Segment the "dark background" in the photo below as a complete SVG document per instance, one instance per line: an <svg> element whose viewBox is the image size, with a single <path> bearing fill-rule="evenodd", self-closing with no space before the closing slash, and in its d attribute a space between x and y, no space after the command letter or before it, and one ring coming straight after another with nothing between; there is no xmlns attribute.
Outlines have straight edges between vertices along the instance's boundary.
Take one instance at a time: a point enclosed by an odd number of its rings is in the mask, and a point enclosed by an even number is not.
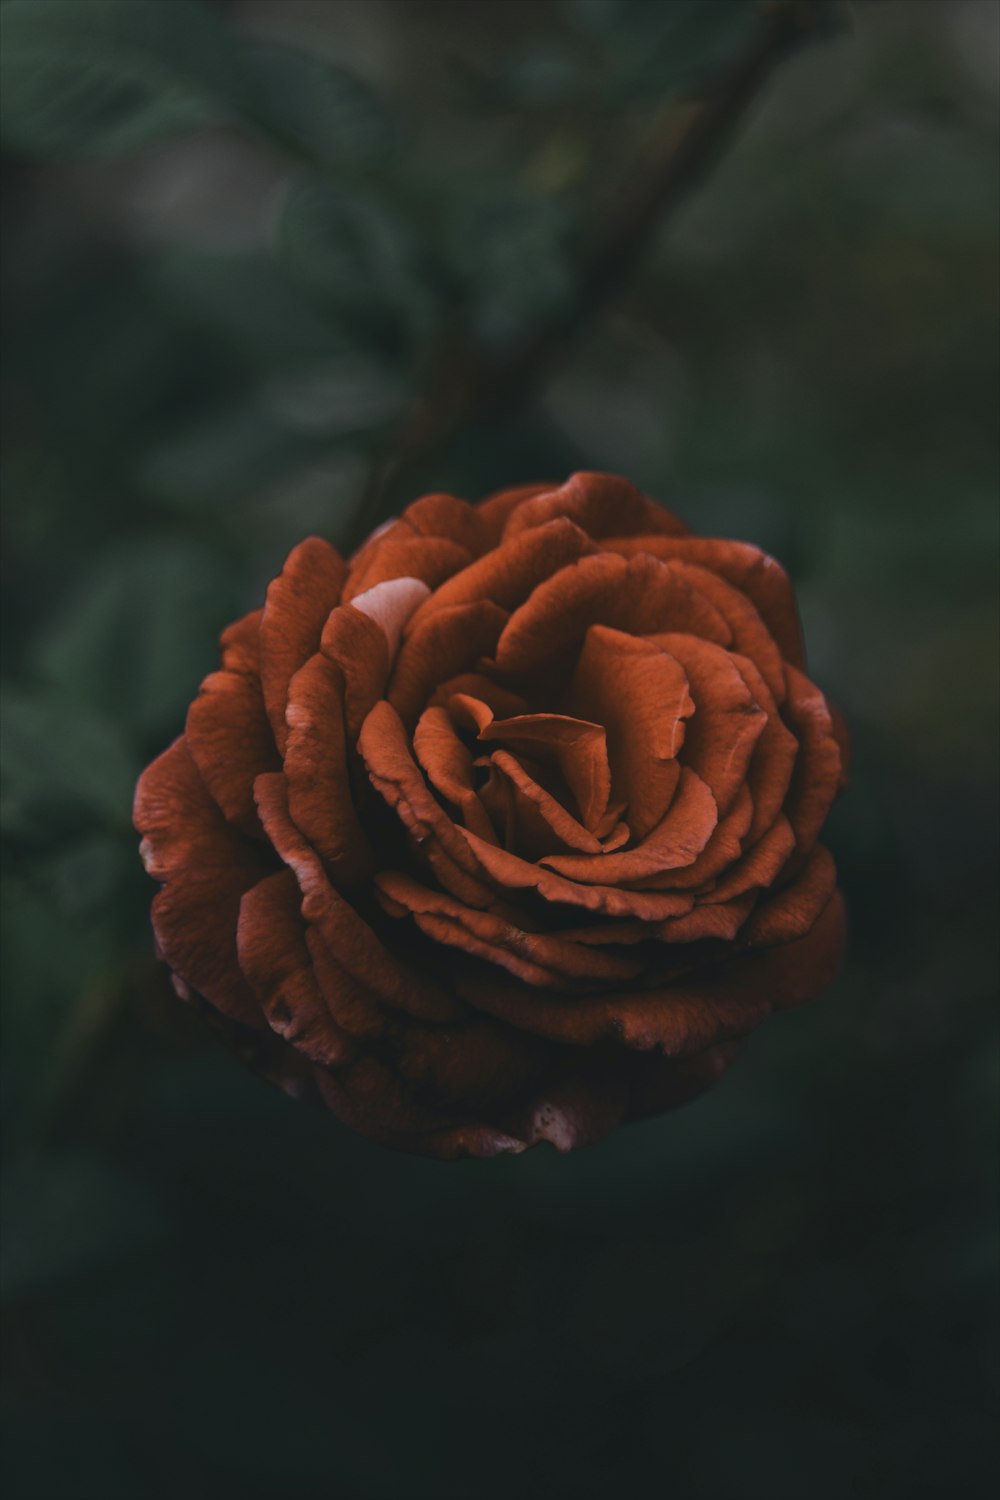
<svg viewBox="0 0 1000 1500"><path fill-rule="evenodd" d="M914 0L794 7L811 42L780 64L712 172L655 233L607 302L589 307L578 269L582 245L614 228L620 198L768 17L742 0L242 0L201 10L176 0L2 0L4 264L4 777L5 1467L16 1500L444 1500L671 1495L681 1500L926 1500L993 1493L996 1368L996 656L998 6L991 0ZM267 1088L208 1040L155 965L128 803L137 770L177 732L225 622L256 604L291 544L312 531L352 545L368 478L414 393L434 387L443 329L461 328L485 361L565 319L578 330L559 358L526 375L513 406L466 422L378 501L391 507L433 486L476 498L504 484L598 467L626 474L702 530L759 541L787 563L799 588L813 675L842 705L855 731L854 783L829 825L853 920L849 962L827 997L764 1026L719 1088L695 1104L566 1158L545 1147L521 1157L446 1165L387 1153Z"/></svg>

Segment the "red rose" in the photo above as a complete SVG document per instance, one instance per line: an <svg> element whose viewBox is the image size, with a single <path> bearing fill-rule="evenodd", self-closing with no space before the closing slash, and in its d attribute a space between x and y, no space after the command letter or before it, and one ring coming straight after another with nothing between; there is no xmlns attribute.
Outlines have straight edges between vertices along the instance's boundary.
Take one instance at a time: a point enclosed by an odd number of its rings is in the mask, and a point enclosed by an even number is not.
<svg viewBox="0 0 1000 1500"><path fill-rule="evenodd" d="M832 858L816 840L842 777L842 743L825 698L806 676L792 587L783 570L755 546L699 536L621 478L580 473L559 488L519 487L474 506L447 495L427 495L376 532L348 562L317 537L295 548L260 608L222 634L222 661L190 708L185 733L142 774L134 813L148 871L164 884L152 904L156 940L183 996L197 995L237 1052L293 1094L317 1094L348 1125L383 1143L441 1157L516 1151L545 1138L564 1151L688 1098L720 1074L738 1040L770 1012L812 997L832 978L843 946L843 913Z"/></svg>

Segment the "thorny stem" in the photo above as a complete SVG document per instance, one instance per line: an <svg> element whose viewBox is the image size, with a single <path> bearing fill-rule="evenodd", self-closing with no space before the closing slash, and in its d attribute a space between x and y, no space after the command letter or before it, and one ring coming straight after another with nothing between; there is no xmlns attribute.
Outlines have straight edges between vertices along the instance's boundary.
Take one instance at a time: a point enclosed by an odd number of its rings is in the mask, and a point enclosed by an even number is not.
<svg viewBox="0 0 1000 1500"><path fill-rule="evenodd" d="M655 153L648 173L618 210L608 233L582 261L578 279L578 294L572 309L533 330L519 345L493 360L461 333L444 336L433 358L426 393L407 410L375 464L357 516L358 540L384 518L409 475L439 454L470 419L503 407L523 396L552 358L615 294L644 252L652 233L704 176L731 139L733 131L780 61L828 27L834 15L830 0L779 0L766 6L759 32L741 56L706 91L679 137L672 135Z"/></svg>

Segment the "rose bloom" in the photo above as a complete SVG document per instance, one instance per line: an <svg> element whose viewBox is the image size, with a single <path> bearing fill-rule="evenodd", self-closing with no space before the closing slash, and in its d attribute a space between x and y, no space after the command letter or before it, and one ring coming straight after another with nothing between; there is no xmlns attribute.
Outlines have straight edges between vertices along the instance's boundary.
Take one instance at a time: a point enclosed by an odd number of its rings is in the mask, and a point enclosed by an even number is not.
<svg viewBox="0 0 1000 1500"><path fill-rule="evenodd" d="M182 734L140 777L134 807L146 868L163 885L152 905L156 939L182 998L197 1000L236 1054L295 1096L316 1096L348 1125L381 1143L441 1158L515 1152L544 1139L565 1151L688 1099L720 1075L741 1038L771 1012L811 998L831 980L842 952L844 920L833 860L817 839L843 776L844 737L821 691L807 678L792 587L782 567L752 544L702 537L619 477L578 473L562 485L506 489L476 506L441 493L419 499L345 561L321 538L297 545L258 608L222 633L220 669L205 679Z"/></svg>

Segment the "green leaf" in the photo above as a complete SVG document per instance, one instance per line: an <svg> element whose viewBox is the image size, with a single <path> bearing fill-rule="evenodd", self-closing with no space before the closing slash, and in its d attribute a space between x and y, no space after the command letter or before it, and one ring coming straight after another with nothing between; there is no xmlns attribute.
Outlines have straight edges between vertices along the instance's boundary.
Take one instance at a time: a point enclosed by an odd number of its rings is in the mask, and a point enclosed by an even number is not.
<svg viewBox="0 0 1000 1500"><path fill-rule="evenodd" d="M275 38L251 36L242 43L238 58L243 74L247 116L265 131L317 163L348 171L364 169L385 159L398 143L395 122L372 89L354 73L318 52Z"/></svg>
<svg viewBox="0 0 1000 1500"><path fill-rule="evenodd" d="M311 455L315 446L270 414L256 394L251 392L185 421L151 448L140 463L137 477L142 488L157 499L181 507L223 506L245 499Z"/></svg>
<svg viewBox="0 0 1000 1500"><path fill-rule="evenodd" d="M27 839L44 838L56 827L66 828L78 823L117 827L127 823L137 763L117 726L95 710L54 688L28 689L8 684L4 689L0 749L3 772L0 787L0 825L5 835Z"/></svg>
<svg viewBox="0 0 1000 1500"><path fill-rule="evenodd" d="M478 195L470 193L459 202L448 234L453 264L465 286L474 325L481 340L496 348L518 337L531 324L543 318L557 317L571 305L576 280L568 247L570 220L564 205L551 199L531 200L516 193L491 190Z"/></svg>
<svg viewBox="0 0 1000 1500"><path fill-rule="evenodd" d="M196 543L151 537L107 553L99 565L87 572L77 592L60 608L30 656L33 670L72 702L71 718L83 704L94 706L139 737L165 736L180 729L184 711L203 676L215 667L217 633L235 611L231 587L219 558Z"/></svg>
<svg viewBox="0 0 1000 1500"><path fill-rule="evenodd" d="M270 366L298 356L317 356L337 350L345 344L342 331L317 316L316 308L303 296L284 268L269 253L229 254L202 251L186 245L166 249L154 262L151 277L156 296L176 319L177 315L216 336L244 359L248 358L260 366Z"/></svg>
<svg viewBox="0 0 1000 1500"><path fill-rule="evenodd" d="M425 336L431 320L431 302L418 266L418 248L407 225L381 200L372 195L336 187L316 177L305 176L294 182L286 199L278 233L278 249L287 267L304 289L328 307L336 308L343 318L358 331L386 338L398 337L419 338Z"/></svg>
<svg viewBox="0 0 1000 1500"><path fill-rule="evenodd" d="M0 9L0 125L6 146L42 157L109 155L128 151L221 117L234 88L227 38L212 12L193 0L11 0Z"/></svg>

